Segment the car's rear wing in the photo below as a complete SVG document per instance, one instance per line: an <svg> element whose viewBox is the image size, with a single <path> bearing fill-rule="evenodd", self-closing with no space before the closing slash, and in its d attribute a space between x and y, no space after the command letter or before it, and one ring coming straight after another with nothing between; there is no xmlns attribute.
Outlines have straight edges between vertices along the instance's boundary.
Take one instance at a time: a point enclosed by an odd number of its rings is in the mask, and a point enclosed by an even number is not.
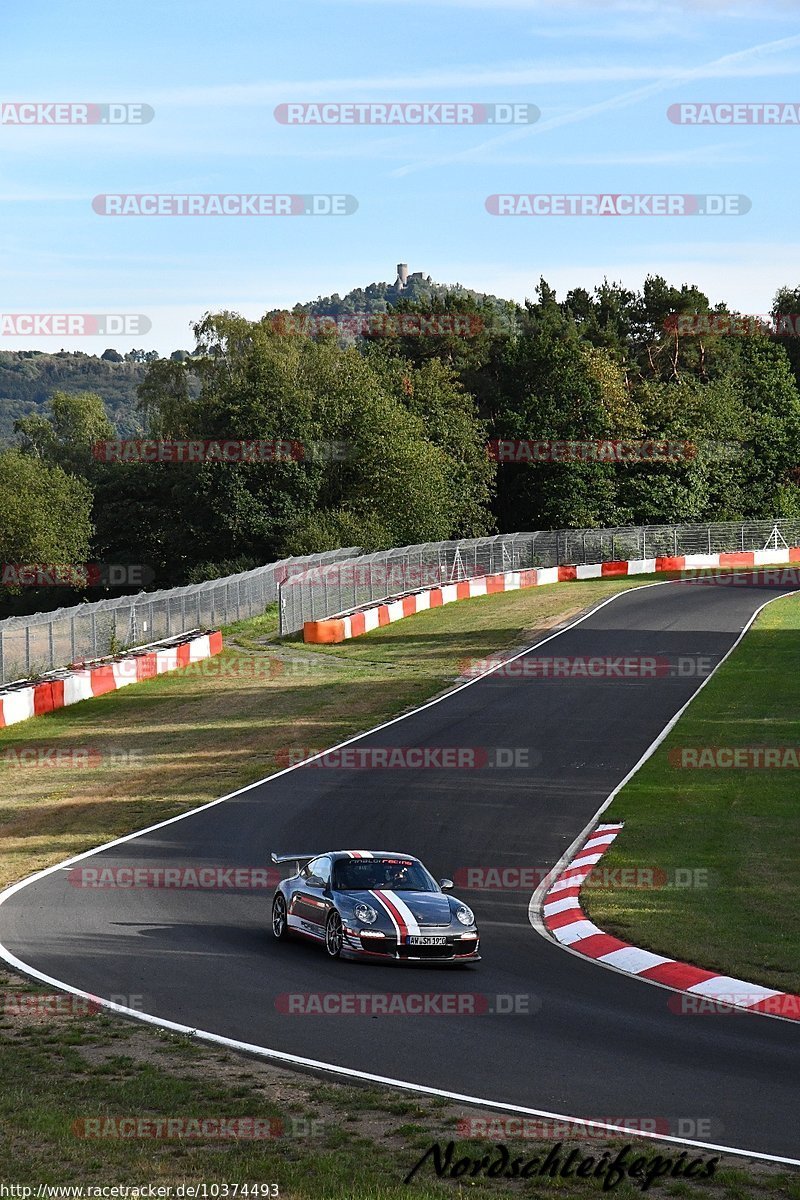
<svg viewBox="0 0 800 1200"><path fill-rule="evenodd" d="M317 853L299 853L279 855L272 851L271 856L272 863L281 864L288 862L294 862L296 874L300 872L300 863L307 862L319 856Z"/></svg>

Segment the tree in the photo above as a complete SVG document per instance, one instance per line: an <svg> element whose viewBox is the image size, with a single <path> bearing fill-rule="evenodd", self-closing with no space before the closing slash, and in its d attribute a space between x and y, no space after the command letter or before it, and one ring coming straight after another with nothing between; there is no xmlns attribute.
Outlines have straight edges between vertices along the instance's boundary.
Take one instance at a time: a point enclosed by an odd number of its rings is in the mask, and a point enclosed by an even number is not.
<svg viewBox="0 0 800 1200"><path fill-rule="evenodd" d="M87 559L92 531L90 516L91 491L85 482L54 466L13 449L0 452L0 511L4 515L0 527L0 561L18 563L77 564Z"/></svg>
<svg viewBox="0 0 800 1200"><path fill-rule="evenodd" d="M114 436L114 428L108 417L102 397L94 393L71 393L56 390L50 398L50 418L37 414L15 421L15 432L21 436L21 447L24 452L56 464L74 473L87 474L93 459L93 448L99 443Z"/></svg>
<svg viewBox="0 0 800 1200"><path fill-rule="evenodd" d="M600 439L612 436L614 414L608 410L611 378L603 386L597 377L601 360L594 361L587 354L570 315L564 312L544 279L539 286L539 304L527 303L521 336L507 342L499 369L492 436L522 442ZM620 518L615 497L614 467L606 463L577 461L502 464L498 465L498 517L501 531L613 524Z"/></svg>
<svg viewBox="0 0 800 1200"><path fill-rule="evenodd" d="M192 528L203 527L201 562L228 560L243 555L265 559L285 553L357 542L374 548L486 530L491 522L488 507L491 473L482 450L486 438L470 398L441 363L428 363L418 368L339 346L336 337L282 336L268 317L253 323L231 313L207 314L195 328L200 354L191 364L200 384L200 395L190 396L185 365L163 360L152 365L139 395L151 429L164 435L291 443L299 448L293 458L243 464L209 463L185 469L165 465L182 497L173 497L171 511L191 512Z"/></svg>

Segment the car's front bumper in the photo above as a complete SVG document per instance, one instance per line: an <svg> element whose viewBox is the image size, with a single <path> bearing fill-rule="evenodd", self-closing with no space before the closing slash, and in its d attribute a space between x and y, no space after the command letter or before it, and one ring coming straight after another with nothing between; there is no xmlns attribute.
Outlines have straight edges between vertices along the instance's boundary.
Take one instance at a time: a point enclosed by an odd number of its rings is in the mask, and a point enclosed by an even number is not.
<svg viewBox="0 0 800 1200"><path fill-rule="evenodd" d="M460 934L450 933L430 936L442 937L442 945L414 945L406 938L389 936L375 937L367 933L346 928L342 953L342 957L412 963L416 965L423 963L454 964L480 961L480 937L465 938Z"/></svg>

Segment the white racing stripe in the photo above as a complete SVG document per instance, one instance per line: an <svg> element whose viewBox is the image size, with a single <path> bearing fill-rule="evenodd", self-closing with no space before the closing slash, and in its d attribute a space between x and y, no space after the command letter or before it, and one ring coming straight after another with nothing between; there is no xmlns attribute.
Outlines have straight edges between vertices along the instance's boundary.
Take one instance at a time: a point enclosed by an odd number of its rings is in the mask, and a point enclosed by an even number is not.
<svg viewBox="0 0 800 1200"><path fill-rule="evenodd" d="M390 892L380 891L375 893L390 903L396 908L405 924L409 934L418 935L420 932L420 927L413 913L403 900L399 896L396 892Z"/></svg>

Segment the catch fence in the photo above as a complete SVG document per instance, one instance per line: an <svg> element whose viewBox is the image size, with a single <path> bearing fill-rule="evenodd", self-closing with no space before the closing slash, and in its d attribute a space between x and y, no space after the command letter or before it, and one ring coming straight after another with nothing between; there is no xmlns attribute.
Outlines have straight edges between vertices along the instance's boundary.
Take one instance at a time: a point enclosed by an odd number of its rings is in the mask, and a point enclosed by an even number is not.
<svg viewBox="0 0 800 1200"><path fill-rule="evenodd" d="M294 573L279 588L280 630L283 635L299 631L305 622L338 616L371 604L390 600L409 592L483 575L530 568L683 555L756 550L800 545L800 521L786 519L738 523L732 522L697 525L667 525L526 532L468 540L420 544L337 561Z"/></svg>
<svg viewBox="0 0 800 1200"><path fill-rule="evenodd" d="M350 559L360 551L356 546L320 554L284 559L247 572L174 589L140 593L52 611L8 618L0 621L0 684L29 678L81 661L87 661L200 628L210 628L262 614L268 605L277 602L279 585L294 572L341 558Z"/></svg>

